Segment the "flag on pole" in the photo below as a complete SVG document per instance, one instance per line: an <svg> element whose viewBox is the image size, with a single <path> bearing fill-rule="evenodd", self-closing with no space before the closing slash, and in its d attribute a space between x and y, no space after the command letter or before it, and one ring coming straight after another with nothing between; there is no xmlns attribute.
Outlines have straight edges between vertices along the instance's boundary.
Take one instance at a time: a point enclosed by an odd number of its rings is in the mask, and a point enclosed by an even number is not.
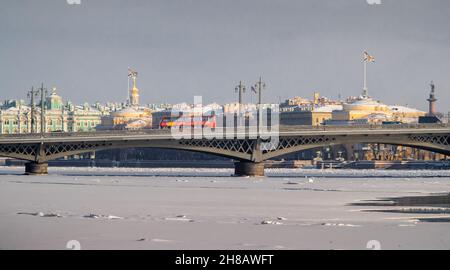
<svg viewBox="0 0 450 270"><path fill-rule="evenodd" d="M130 68L128 68L128 77L137 77L137 72L133 70Z"/></svg>
<svg viewBox="0 0 450 270"><path fill-rule="evenodd" d="M372 62L375 62L375 57L374 57L370 55L365 51L364 54L364 62L370 62L368 63Z"/></svg>
<svg viewBox="0 0 450 270"><path fill-rule="evenodd" d="M253 86L252 85L251 90L255 93L257 93L257 91L255 87Z"/></svg>

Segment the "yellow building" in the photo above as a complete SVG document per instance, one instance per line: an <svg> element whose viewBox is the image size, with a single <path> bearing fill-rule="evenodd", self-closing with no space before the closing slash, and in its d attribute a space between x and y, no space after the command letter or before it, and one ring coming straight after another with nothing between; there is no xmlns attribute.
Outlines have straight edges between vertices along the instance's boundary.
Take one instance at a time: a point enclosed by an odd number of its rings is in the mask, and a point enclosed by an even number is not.
<svg viewBox="0 0 450 270"><path fill-rule="evenodd" d="M132 88L129 92L129 100L128 107L123 108L123 109L111 112L110 115L106 116L102 118L102 129L129 129L152 128L152 110L146 107L139 107L139 90L136 85L137 71L129 70L130 72L128 76L132 78L132 82L133 84Z"/></svg>
<svg viewBox="0 0 450 270"><path fill-rule="evenodd" d="M332 118L332 112L336 110L342 110L342 105L327 105L325 106L320 106L307 109L303 110L299 110L298 108L291 110L282 111L280 114L280 125L299 125L318 126L323 125L324 122Z"/></svg>
<svg viewBox="0 0 450 270"><path fill-rule="evenodd" d="M399 121L405 123L417 123L419 117L426 116L427 113L416 109L403 106L393 105L395 106L389 106L390 109L392 113L392 120L395 121Z"/></svg>
<svg viewBox="0 0 450 270"><path fill-rule="evenodd" d="M392 114L388 106L372 99L368 97L362 97L350 103L344 103L342 110L333 111L332 115L332 119L338 121L349 121L361 119L368 119L376 115L381 116L385 116L391 118Z"/></svg>
<svg viewBox="0 0 450 270"><path fill-rule="evenodd" d="M115 126L127 124L136 120L146 120L151 122L151 113L150 109L146 108L136 108L128 107L121 110L110 113L112 114L109 116L110 122L108 123L114 126Z"/></svg>
<svg viewBox="0 0 450 270"><path fill-rule="evenodd" d="M288 99L280 106L299 106L310 105L311 103L311 101L305 98L299 97L294 97L289 99Z"/></svg>
<svg viewBox="0 0 450 270"><path fill-rule="evenodd" d="M415 109L403 106L389 106L366 96L363 96L343 104L342 110L333 111L332 116L332 121L345 121L366 120L370 124L380 124L386 121L392 121L406 123L417 123L418 117L426 114L425 112Z"/></svg>

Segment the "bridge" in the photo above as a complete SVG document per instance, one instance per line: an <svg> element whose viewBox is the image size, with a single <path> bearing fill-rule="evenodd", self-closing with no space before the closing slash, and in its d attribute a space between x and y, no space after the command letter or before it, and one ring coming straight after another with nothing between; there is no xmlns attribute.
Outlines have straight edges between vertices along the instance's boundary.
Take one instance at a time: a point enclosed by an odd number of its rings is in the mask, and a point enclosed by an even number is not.
<svg viewBox="0 0 450 270"><path fill-rule="evenodd" d="M228 135L224 138L202 138L202 129L192 131L192 135L201 135L188 138L175 138L170 130L107 131L103 131L80 133L15 134L0 135L0 156L9 157L29 161L25 167L25 173L30 174L47 174L47 162L68 156L110 149L146 147L176 149L207 153L235 159L235 175L241 175L260 176L264 175L264 161L279 156L308 149L331 145L366 143L377 143L407 146L431 151L450 156L450 124L430 124L425 125L327 126L314 127L308 126L280 126L277 131L268 131L256 133L243 130L236 130L232 137Z"/></svg>

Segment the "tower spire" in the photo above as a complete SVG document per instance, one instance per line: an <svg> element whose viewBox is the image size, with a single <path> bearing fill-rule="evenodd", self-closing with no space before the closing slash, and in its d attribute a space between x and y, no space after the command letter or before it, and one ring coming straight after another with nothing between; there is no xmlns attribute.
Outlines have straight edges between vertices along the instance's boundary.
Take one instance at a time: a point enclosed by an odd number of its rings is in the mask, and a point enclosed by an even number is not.
<svg viewBox="0 0 450 270"><path fill-rule="evenodd" d="M135 71L129 68L128 71L129 71L128 76L129 79L131 76L133 86L129 94L129 99L131 107L132 106L138 106L139 104L139 90L136 85L136 81L138 73Z"/></svg>

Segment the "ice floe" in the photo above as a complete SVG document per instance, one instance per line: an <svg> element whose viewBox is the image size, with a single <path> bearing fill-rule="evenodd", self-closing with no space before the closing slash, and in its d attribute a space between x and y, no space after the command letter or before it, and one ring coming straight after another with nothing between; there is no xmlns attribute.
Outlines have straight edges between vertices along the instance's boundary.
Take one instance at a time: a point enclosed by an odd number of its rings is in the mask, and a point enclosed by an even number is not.
<svg viewBox="0 0 450 270"><path fill-rule="evenodd" d="M84 218L101 219L107 219L111 220L118 219L123 219L125 218L113 215L106 215L92 214L88 214L83 216Z"/></svg>
<svg viewBox="0 0 450 270"><path fill-rule="evenodd" d="M168 217L164 218L164 220L169 221L173 221L190 222L194 222L194 220L186 217L186 215L177 215L174 217Z"/></svg>
<svg viewBox="0 0 450 270"><path fill-rule="evenodd" d="M260 223L263 225L282 225L283 223L278 221L272 220L265 220Z"/></svg>
<svg viewBox="0 0 450 270"><path fill-rule="evenodd" d="M342 223L322 223L321 225L325 226L340 227L361 227L361 225L348 224Z"/></svg>
<svg viewBox="0 0 450 270"><path fill-rule="evenodd" d="M43 217L64 217L61 214L57 213L51 213L35 212L20 212L16 214L23 215L27 215Z"/></svg>
<svg viewBox="0 0 450 270"><path fill-rule="evenodd" d="M296 185L300 184L297 182L289 181L284 184L291 185Z"/></svg>

